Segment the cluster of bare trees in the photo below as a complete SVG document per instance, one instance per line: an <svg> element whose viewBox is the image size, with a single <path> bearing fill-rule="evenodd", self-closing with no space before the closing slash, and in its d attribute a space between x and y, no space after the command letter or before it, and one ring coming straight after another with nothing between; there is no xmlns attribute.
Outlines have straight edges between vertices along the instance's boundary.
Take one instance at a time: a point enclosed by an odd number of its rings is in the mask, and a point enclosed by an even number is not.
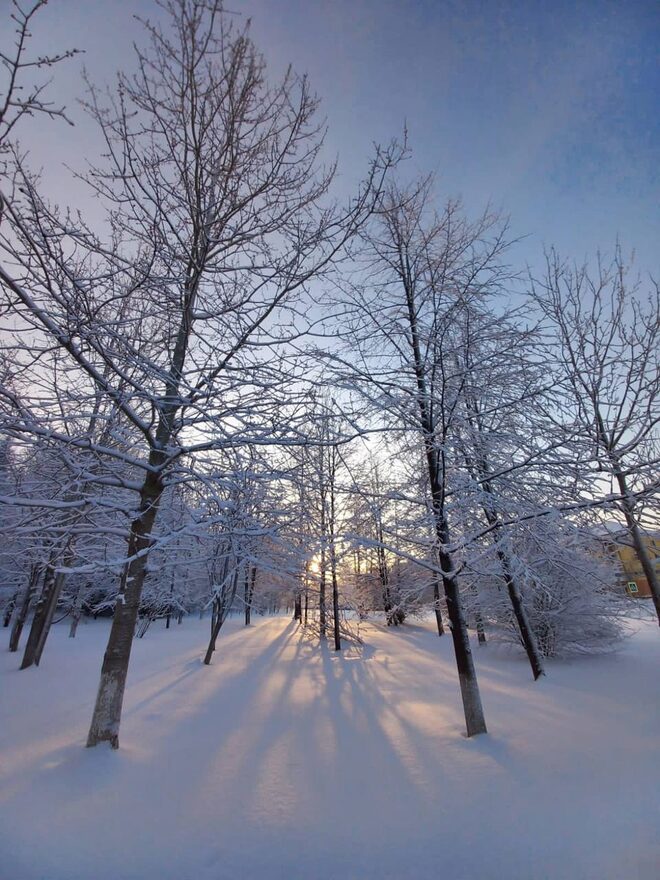
<svg viewBox="0 0 660 880"><path fill-rule="evenodd" d="M657 285L642 289L617 254L611 264L572 269L551 253L546 271L515 304L507 223L489 211L472 222L456 201L439 210L430 178L405 187L394 180L403 147L378 148L354 196L345 207L332 198L335 164L324 164L324 124L308 82L290 71L274 83L248 33L213 0L167 0L162 24L144 23L145 48L137 48L134 74L119 73L112 90L88 86L85 108L105 144L102 160L79 174L105 215L94 223L48 202L17 141L25 114L63 117L33 77L73 53L30 59L30 25L43 3L14 7L15 51L0 56L9 78L0 99L0 285L4 331L0 361L0 514L7 539L1 550L4 612L14 651L34 607L22 666L39 664L52 622L60 611L70 614L72 636L84 610L113 614L87 745L108 741L116 748L132 640L159 616L169 621L198 612L212 615L207 664L228 613L269 604L269 596L286 596L300 622L332 636L336 651L352 631L345 609L382 610L389 626L422 609L434 609L439 636L449 623L469 736L486 731L467 623L513 633L525 650L535 679L558 646L613 639L612 566L595 556L586 531L601 516L620 516L644 566L660 618L657 576L642 539L645 522L657 515L660 309ZM331 344L324 351L305 340L315 318L312 308L325 288Z"/></svg>

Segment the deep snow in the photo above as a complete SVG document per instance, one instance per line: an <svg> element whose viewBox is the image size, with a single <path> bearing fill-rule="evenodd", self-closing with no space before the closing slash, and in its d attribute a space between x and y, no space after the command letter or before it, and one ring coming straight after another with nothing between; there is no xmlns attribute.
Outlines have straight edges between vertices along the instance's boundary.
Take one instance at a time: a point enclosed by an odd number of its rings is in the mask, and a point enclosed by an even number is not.
<svg viewBox="0 0 660 880"><path fill-rule="evenodd" d="M285 618L260 618L247 630L232 620L221 634L212 667L201 664L209 622L188 620L166 632L159 623L135 644L118 750L83 748L95 694L107 623L81 624L75 641L67 638L68 625L55 626L39 669L17 670L20 655L2 652L0 670L0 877L4 880L280 880L339 878L486 880L656 880L660 875L660 635L655 625L645 622L617 654L550 664L548 678L534 684L523 660L488 646L474 649L490 735L469 740L464 737L450 638L437 639L431 623L392 630L373 624L362 626L363 648L351 647L339 656L302 636L296 625Z"/></svg>

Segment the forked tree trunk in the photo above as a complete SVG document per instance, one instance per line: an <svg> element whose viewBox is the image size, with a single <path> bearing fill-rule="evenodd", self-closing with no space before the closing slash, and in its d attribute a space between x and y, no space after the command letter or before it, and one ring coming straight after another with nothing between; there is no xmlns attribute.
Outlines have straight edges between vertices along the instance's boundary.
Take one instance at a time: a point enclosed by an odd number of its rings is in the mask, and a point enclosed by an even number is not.
<svg viewBox="0 0 660 880"><path fill-rule="evenodd" d="M20 669L26 669L33 665L39 665L65 579L66 575L62 572L55 572L54 557L47 568L43 589L36 608ZM66 547L62 561L66 566L71 562L72 554L70 547Z"/></svg>
<svg viewBox="0 0 660 880"><path fill-rule="evenodd" d="M18 591L15 591L8 602L4 612L3 621L3 627L8 629L16 605L19 593Z"/></svg>
<svg viewBox="0 0 660 880"><path fill-rule="evenodd" d="M237 564L234 574L229 598L223 597L221 602L217 602L215 617L210 639L206 654L203 661L205 665L210 665L211 659L216 647L216 641L219 633L233 604L237 590L241 567Z"/></svg>
<svg viewBox="0 0 660 880"><path fill-rule="evenodd" d="M66 577L64 573L60 572L55 577L53 588L47 604L45 619L39 635L34 657L34 661L35 665L39 665L50 630L57 605Z"/></svg>
<svg viewBox="0 0 660 880"><path fill-rule="evenodd" d="M37 601L20 669L24 669L33 665L36 649L45 618L47 604L53 589L55 578L55 572L53 566L53 559L51 558L45 569L41 592Z"/></svg>
<svg viewBox="0 0 660 880"><path fill-rule="evenodd" d="M12 627L10 638L9 647L9 652L16 652L18 649L22 632L28 613L31 602L36 591L40 572L40 567L37 563L31 566L30 575L17 616Z"/></svg>
<svg viewBox="0 0 660 880"><path fill-rule="evenodd" d="M132 524L128 550L129 561L124 570L116 603L108 644L104 656L96 702L86 745L91 748L102 742L109 742L112 748L118 748L119 742L118 737L122 706L131 651L146 568L147 553L151 540L151 535L163 489L161 474L150 471L146 476L141 492L139 514Z"/></svg>
<svg viewBox="0 0 660 880"><path fill-rule="evenodd" d="M38 659L41 655L45 641L44 634L47 634L54 612L64 579L60 573L56 573L52 563L49 563L45 572L43 588L35 609L20 669L22 670L38 664Z"/></svg>

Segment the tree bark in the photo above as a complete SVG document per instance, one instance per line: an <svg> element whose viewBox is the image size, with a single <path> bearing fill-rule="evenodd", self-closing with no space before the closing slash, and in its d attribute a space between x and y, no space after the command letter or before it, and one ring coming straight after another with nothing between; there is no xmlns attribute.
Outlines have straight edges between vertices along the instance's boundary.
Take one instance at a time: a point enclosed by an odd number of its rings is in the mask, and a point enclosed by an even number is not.
<svg viewBox="0 0 660 880"><path fill-rule="evenodd" d="M535 680L544 675L545 671L541 652L538 645L538 641L530 622L523 601L521 592L513 576L510 558L502 546L502 528L498 511L492 502L494 495L493 488L490 478L490 470L489 463L482 449L475 467L481 480L482 489L486 494L486 502L481 505L487 522L493 528L493 538L496 554L501 567L510 601L521 639ZM476 430L481 434L481 426L477 420L478 416L473 409L469 417L477 422ZM473 472L473 465L466 454L469 472Z"/></svg>
<svg viewBox="0 0 660 880"><path fill-rule="evenodd" d="M443 582L453 643L468 737L487 732L474 664L472 656L468 633L460 601L458 582L452 571L452 560L450 555L441 550L439 556L443 577ZM445 532L446 526L440 523L439 532Z"/></svg>
<svg viewBox="0 0 660 880"><path fill-rule="evenodd" d="M69 634L69 638L74 638L76 634L82 611L83 597L84 588L82 582L81 583L75 597L74 604L72 610L72 616Z"/></svg>
<svg viewBox="0 0 660 880"><path fill-rule="evenodd" d="M521 593L515 580L512 575L509 556L499 547L496 552L501 565L514 615L516 619L522 642L526 652L535 680L544 675L545 671L541 653L539 649L537 639L524 606Z"/></svg>
<svg viewBox="0 0 660 880"><path fill-rule="evenodd" d="M430 407L423 359L421 352L414 295L410 280L409 266L404 266L402 277L405 289L412 345L420 415L420 426L425 448L435 529L438 542L438 553L450 624L468 737L487 732L475 668L470 647L469 636L461 605L458 584L450 554L444 548L448 545L449 530L444 508L443 480L445 473L444 460L441 466L435 442L436 433Z"/></svg>
<svg viewBox="0 0 660 880"><path fill-rule="evenodd" d="M9 649L10 652L16 652L18 649L21 635L31 602L36 590L40 572L40 568L38 564L34 564L31 568L28 583L26 587L18 614L14 622L10 636Z"/></svg>
<svg viewBox="0 0 660 880"><path fill-rule="evenodd" d="M48 637L60 594L66 578L64 573L58 572L55 578L53 586L47 605L43 625L39 634L34 657L34 664L38 666Z"/></svg>
<svg viewBox="0 0 660 880"><path fill-rule="evenodd" d="M246 571L245 586L245 625L248 626L251 622L251 618L252 602L254 593L257 570L255 565L251 565L251 570ZM250 571L249 580L249 585L248 582L248 571Z"/></svg>
<svg viewBox="0 0 660 880"><path fill-rule="evenodd" d="M319 602L319 620L320 634L321 638L326 638L326 557L325 546L321 551L320 563Z"/></svg>
<svg viewBox="0 0 660 880"><path fill-rule="evenodd" d="M338 586L334 545L331 552L331 570L334 622L333 620L334 645L335 651L341 651L340 627Z"/></svg>
<svg viewBox="0 0 660 880"><path fill-rule="evenodd" d="M480 606L477 604L475 608L475 620L477 632L478 640L479 645L486 644L486 637L483 616L481 612Z"/></svg>
<svg viewBox="0 0 660 880"><path fill-rule="evenodd" d="M17 602L18 596L18 591L15 591L11 597L5 609L3 620L3 627L8 629Z"/></svg>
<svg viewBox="0 0 660 880"><path fill-rule="evenodd" d="M248 626L250 623L250 613L249 590L249 578L250 574L249 569L246 569L244 583L244 602L245 626Z"/></svg>
<svg viewBox="0 0 660 880"><path fill-rule="evenodd" d="M216 647L216 641L219 633L226 619L228 613L232 606L237 590L240 573L240 566L237 564L234 574L229 598L223 596L222 601L217 603L215 618L209 643L206 654L203 661L205 665L210 665L211 659Z"/></svg>
<svg viewBox="0 0 660 880"><path fill-rule="evenodd" d="M535 680L544 675L545 671L542 657L536 636L530 623L528 615L524 605L521 592L512 574L510 559L507 553L501 547L501 526L497 512L485 505L483 509L488 523L493 527L493 536L496 548L496 554L501 566L512 608L524 648ZM487 482L484 486L486 491L490 493L490 486Z"/></svg>
<svg viewBox="0 0 660 880"><path fill-rule="evenodd" d="M162 476L158 473L151 471L146 476L141 492L139 514L132 524L128 551L129 561L125 567L115 608L108 644L105 652L96 702L86 745L91 748L102 742L109 742L113 749L119 748L118 734L127 675L142 589L145 577L147 553L151 540L151 535L163 489Z"/></svg>

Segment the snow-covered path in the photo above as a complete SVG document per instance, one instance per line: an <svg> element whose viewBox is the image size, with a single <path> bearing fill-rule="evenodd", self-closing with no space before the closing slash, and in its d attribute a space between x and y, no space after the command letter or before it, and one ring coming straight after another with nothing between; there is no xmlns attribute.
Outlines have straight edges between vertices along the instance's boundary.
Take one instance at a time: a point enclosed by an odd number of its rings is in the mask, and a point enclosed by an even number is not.
<svg viewBox="0 0 660 880"><path fill-rule="evenodd" d="M221 635L212 667L200 664L209 623L190 620L169 631L153 628L135 647L118 752L83 749L105 640L105 623L82 625L74 642L66 638L66 626L55 627L40 668L18 672L18 656L2 653L0 671L0 878L6 880L249 880L429 878L499 880L655 880L660 874L660 639L656 627L647 624L617 655L552 664L547 679L533 684L525 663L488 647L475 650L490 735L465 739L449 637L439 640L427 626L406 626L396 631L370 624L361 630L366 644L338 655L303 638L292 621L262 618L247 631L231 621Z"/></svg>

